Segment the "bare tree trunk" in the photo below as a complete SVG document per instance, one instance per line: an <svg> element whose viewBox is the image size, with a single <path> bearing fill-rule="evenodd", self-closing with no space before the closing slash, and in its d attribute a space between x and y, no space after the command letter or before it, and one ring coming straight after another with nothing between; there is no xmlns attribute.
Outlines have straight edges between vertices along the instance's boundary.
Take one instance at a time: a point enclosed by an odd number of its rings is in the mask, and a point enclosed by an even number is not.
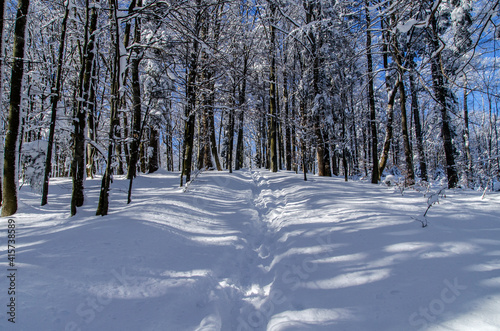
<svg viewBox="0 0 500 331"><path fill-rule="evenodd" d="M217 145L215 133L215 123L213 107L214 102L213 100L213 96L212 96L210 109L208 111L208 120L210 140L210 146L212 157L215 163L215 166L218 171L221 171L222 169L217 149Z"/></svg>
<svg viewBox="0 0 500 331"><path fill-rule="evenodd" d="M211 156L211 145L209 123L209 110L212 106L211 97L214 87L214 86L211 82L212 74L209 62L208 54L203 47L201 53L201 67L203 68L201 71L201 106L199 132L198 170L205 168L209 169L213 167ZM209 27L208 14L206 11L202 14L201 33L200 39L206 42L209 37Z"/></svg>
<svg viewBox="0 0 500 331"><path fill-rule="evenodd" d="M329 158L327 137L327 133L322 130L322 109L317 109L315 114L312 116L315 139L316 157L318 168L318 176L331 176L331 172ZM319 50L321 50L321 43L316 38L313 31L310 31L308 35L309 42L311 45L311 52L313 57L312 80L312 96L316 102L316 97L320 95L320 69L321 63L319 55ZM303 5L306 10L306 23L309 24L313 21L315 14L315 10L317 10L317 3L310 1L305 1Z"/></svg>
<svg viewBox="0 0 500 331"><path fill-rule="evenodd" d="M305 106L305 100L302 99L300 102L300 110L302 129L300 140L301 148L302 168L304 181L307 181L307 152L306 131L307 119L306 115Z"/></svg>
<svg viewBox="0 0 500 331"><path fill-rule="evenodd" d="M347 183L348 179L348 172L347 151L347 147L346 120L346 111L345 106L342 113L342 160L344 172L344 179ZM347 105L346 99L344 96L344 101Z"/></svg>
<svg viewBox="0 0 500 331"><path fill-rule="evenodd" d="M406 169L406 185L413 185L415 182L415 177L413 167L412 151L410 146L408 128L407 122L406 99L406 94L403 79L403 72L399 73L401 75L399 83L400 98L401 120L404 150L405 155Z"/></svg>
<svg viewBox="0 0 500 331"><path fill-rule="evenodd" d="M422 128L420 120L420 114L418 102L418 93L417 88L415 85L414 76L414 72L410 70L409 83L410 81L411 104L412 111L414 119L415 129L415 133L417 145L417 149L419 157L420 173L422 180L427 181L428 179L427 174L427 170L425 154L423 139ZM413 58L411 61L413 68Z"/></svg>
<svg viewBox="0 0 500 331"><path fill-rule="evenodd" d="M467 181L467 185L469 185L471 181L471 177L473 173L472 162L472 158L470 150L469 126L469 122L468 101L468 92L465 88L463 94L464 100L463 110L464 122L464 142L467 164L466 171Z"/></svg>
<svg viewBox="0 0 500 331"><path fill-rule="evenodd" d="M141 135L141 128L142 114L141 101L142 103L141 93L139 71L139 66L143 53L139 47L135 47L132 49L131 68L131 79L133 107L132 130L132 139L130 151L130 155L127 174L127 178L131 181L136 177L139 147ZM138 45L141 41L141 24L140 19L138 16L135 21L134 44ZM139 0L139 6L142 6L142 1ZM129 12L134 10L132 7Z"/></svg>
<svg viewBox="0 0 500 331"><path fill-rule="evenodd" d="M371 183L377 184L380 179L378 156L378 146L376 114L374 90L374 80L373 67L372 52L371 19L369 11L369 4L368 0L365 0L365 11L367 28L366 35L367 66L368 86L368 101L370 112L371 141L372 162L373 166Z"/></svg>
<svg viewBox="0 0 500 331"><path fill-rule="evenodd" d="M295 166L295 170L297 174L298 171L297 158L297 152L298 148L297 143L296 128L295 119L296 115L295 102L295 98L292 99L291 119L290 123L291 127L291 155L292 171Z"/></svg>
<svg viewBox="0 0 500 331"><path fill-rule="evenodd" d="M150 140L149 145L151 149L152 147L152 153L153 154L149 155L148 170L149 173L152 173L156 172L159 168L159 147L158 142L159 138L158 136L158 132L156 128L152 126L150 130Z"/></svg>
<svg viewBox="0 0 500 331"><path fill-rule="evenodd" d="M71 163L73 184L71 204L71 216L76 214L76 208L82 206L84 202L84 189L83 184L85 176L85 134L86 116L89 99L89 94L92 77L94 61L94 38L93 34L96 28L97 22L97 13L95 7L90 8L90 1L86 0L86 19L84 43L82 58L82 64L79 81L77 107L75 110L75 114L73 123L74 127L73 146L73 159Z"/></svg>
<svg viewBox="0 0 500 331"><path fill-rule="evenodd" d="M215 132L214 106L215 100L215 82L211 80L213 76L213 72L210 72L210 91L208 101L208 119L209 141L209 146L211 150L212 159L218 171L222 170L218 153ZM216 9L217 15L216 21L214 25L214 40L217 46L218 41L219 41L221 25L220 24L220 16L222 13L223 6L218 6L217 11Z"/></svg>
<svg viewBox="0 0 500 331"><path fill-rule="evenodd" d="M276 9L276 5L272 2L269 3L271 12L270 31L270 75L269 73L270 87L269 91L270 99L269 109L270 117L269 140L270 150L270 169L273 173L278 171L277 139L277 124L276 85L276 29L274 25Z"/></svg>
<svg viewBox="0 0 500 331"><path fill-rule="evenodd" d="M291 135L291 131L290 127L293 120L290 119L290 106L288 88L288 77L286 68L283 73L283 79L284 83L283 90L283 95L285 104L284 109L285 107L285 121L284 119L285 131L285 160L286 170L292 170L292 156ZM286 56L285 58L285 64L286 62Z"/></svg>
<svg viewBox="0 0 500 331"><path fill-rule="evenodd" d="M114 148L116 143L115 138L117 129L119 129L118 111L120 80L119 73L120 75L120 43L119 28L118 5L117 0L109 0L111 10L110 15L112 30L113 53L113 62L111 84L111 108L109 134L108 154L105 172L102 179L99 200L96 215L104 216L108 214L109 204L109 194L111 179L113 172L113 156Z"/></svg>
<svg viewBox="0 0 500 331"><path fill-rule="evenodd" d="M60 99L61 80L65 46L67 21L69 14L69 2L68 2L65 9L63 20L61 24L61 33L58 54L57 71L56 78L51 90L51 119L49 129L48 145L45 164L44 177L42 191L41 206L47 205L48 199L49 179L51 174L52 166L52 153L54 141L55 127L57 115L57 106ZM3 0L2 3L3 8Z"/></svg>
<svg viewBox="0 0 500 331"><path fill-rule="evenodd" d="M1 0L3 1L0 1L0 104L3 100L3 87L2 82L3 84L4 59L4 24L5 1L5 0ZM2 192L2 178L3 174L0 173L0 207L2 204L3 195Z"/></svg>
<svg viewBox="0 0 500 331"><path fill-rule="evenodd" d="M260 118L256 121L258 121L257 126L256 143L255 141L256 149L256 153L255 157L256 165L257 169L262 167L262 136L261 131L262 133L262 127L261 120Z"/></svg>
<svg viewBox="0 0 500 331"><path fill-rule="evenodd" d="M87 132L89 140L95 143L97 142L97 133L98 121L96 121L96 115L95 111L97 102L96 95L96 85L97 83L95 78L97 74L96 67L94 63L90 91L89 96L89 100L87 112ZM90 142L87 146L87 177L93 178L96 172L95 157L97 154L97 150Z"/></svg>
<svg viewBox="0 0 500 331"><path fill-rule="evenodd" d="M18 182L17 177L17 147L20 119L20 107L22 91L22 83L24 72L24 59L25 31L30 0L19 0L18 5L14 30L14 42L13 53L14 61L12 69L10 99L8 119L8 123L5 140L4 155L3 184L2 197L3 202L1 216L9 216L15 214L18 208L17 193Z"/></svg>
<svg viewBox="0 0 500 331"><path fill-rule="evenodd" d="M244 142L243 138L244 130L244 107L246 103L246 90L248 63L248 57L246 53L245 55L243 67L243 76L241 86L239 93L239 106L240 108L238 118L238 132L236 148L236 157L235 170L238 170L242 168L244 163Z"/></svg>
<svg viewBox="0 0 500 331"><path fill-rule="evenodd" d="M441 60L440 45L437 28L437 23L433 13L431 14L430 21L430 40L433 56L431 59L431 71L433 83L433 87L440 111L441 115L441 131L446 161L446 169L448 181L448 188L454 188L458 183L458 175L455 162L455 153L451 135L450 122L447 103L447 93L446 80L441 70Z"/></svg>
<svg viewBox="0 0 500 331"><path fill-rule="evenodd" d="M186 92L187 102L185 109L185 117L186 119L184 131L183 156L183 163L181 177L181 187L183 184L183 176L185 176L185 183L189 182L191 179L192 157L194 145L195 121L196 91L196 86L195 88L196 81L198 62L198 40L193 40L193 49L190 56L190 65L188 73L187 86Z"/></svg>
<svg viewBox="0 0 500 331"><path fill-rule="evenodd" d="M233 98L232 96L233 103L231 109L229 110L227 127L226 134L226 139L227 143L226 150L226 165L230 173L232 173L233 167L233 160L234 142L234 138L235 116L234 112L235 104L235 92L233 89Z"/></svg>
<svg viewBox="0 0 500 331"><path fill-rule="evenodd" d="M386 132L383 149L379 161L379 175L382 175L387 163L392 139L393 139L393 127L394 109L395 97L397 93L399 86L399 80L398 80L388 95L387 113L387 117Z"/></svg>

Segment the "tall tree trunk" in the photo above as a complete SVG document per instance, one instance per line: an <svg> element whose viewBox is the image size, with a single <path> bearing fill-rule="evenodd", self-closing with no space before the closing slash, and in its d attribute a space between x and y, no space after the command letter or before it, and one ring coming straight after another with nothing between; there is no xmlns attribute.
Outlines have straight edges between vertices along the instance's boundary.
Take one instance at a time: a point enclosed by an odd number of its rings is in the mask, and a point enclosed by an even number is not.
<svg viewBox="0 0 500 331"><path fill-rule="evenodd" d="M210 138L209 128L208 109L207 110L208 105L206 102L203 107L202 111L200 115L199 126L199 140L198 163L198 169L208 168L207 169L213 168L211 157ZM206 94L201 98L206 101Z"/></svg>
<svg viewBox="0 0 500 331"><path fill-rule="evenodd" d="M200 119L199 134L198 169L208 168L207 169L213 168L211 156L210 140L209 119L208 110L212 107L211 102L211 95L214 88L213 84L211 83L212 75L208 54L203 47L201 50L201 73L201 111L199 115ZM207 42L209 37L209 27L208 14L206 10L202 16L202 21L200 35L200 39Z"/></svg>
<svg viewBox="0 0 500 331"><path fill-rule="evenodd" d="M285 135L284 133L285 139L285 160L286 170L292 170L292 156L291 135L291 131L290 127L293 120L290 117L290 106L288 90L288 77L287 72L288 71L284 70L283 75L283 83L284 81L283 89L283 94L285 105L284 104L285 112L285 118L284 122L285 128ZM285 58L285 64L286 62L286 56Z"/></svg>
<svg viewBox="0 0 500 331"><path fill-rule="evenodd" d="M208 90L206 102L207 120L207 149L205 155L205 163L211 167L215 166L219 172L222 170L217 149L217 144L215 134L214 103L215 105L215 83L213 79L214 74L213 69L207 67L206 71L207 75L206 76L209 88ZM215 11L217 16L216 15L214 26L213 38L215 45L217 48L220 35L220 31L221 27L220 22L220 15L222 15L222 6L218 6ZM204 24L207 30L206 34L208 35L208 24ZM207 60L206 62L208 65L208 56L205 55ZM209 21L207 17L204 21Z"/></svg>
<svg viewBox="0 0 500 331"><path fill-rule="evenodd" d="M98 121L96 121L96 113L95 111L97 102L96 95L96 79L97 71L94 63L91 82L91 86L89 94L89 101L87 109L87 131L88 139L92 142L97 143L97 133ZM87 171L87 177L93 178L96 172L95 157L97 154L97 150L90 142L87 146L87 163L86 167Z"/></svg>
<svg viewBox="0 0 500 331"><path fill-rule="evenodd" d="M411 63L412 69L409 76L410 87L411 101L411 106L414 119L417 148L419 159L420 171L420 175L423 181L428 181L425 153L423 140L422 127L420 120L420 114L418 100L418 91L415 82L413 67L414 69L414 62L411 58Z"/></svg>
<svg viewBox="0 0 500 331"><path fill-rule="evenodd" d="M90 0L86 0L86 19L84 43L82 58L82 65L80 73L79 81L77 106L75 110L73 125L74 125L73 148L73 159L71 164L73 185L71 204L71 216L75 215L78 207L82 206L84 202L84 188L83 184L85 176L85 154L86 150L85 145L85 134L86 116L89 99L89 94L92 77L94 61L94 38L93 34L96 28L97 22L97 13L95 7L90 8Z"/></svg>
<svg viewBox="0 0 500 331"><path fill-rule="evenodd" d="M96 215L104 216L108 214L109 204L109 193L112 175L113 175L113 154L116 142L115 139L117 130L119 125L118 114L118 106L120 94L120 74L121 70L120 59L120 37L119 33L120 29L118 13L118 4L116 0L109 0L111 10L110 12L110 16L112 31L113 54L111 78L111 95L110 116L108 152L105 172L102 179L99 200Z"/></svg>
<svg viewBox="0 0 500 331"><path fill-rule="evenodd" d="M368 86L368 103L370 111L371 144L372 160L372 166L373 164L371 183L377 184L380 179L378 156L378 146L376 114L374 90L374 80L373 67L372 52L371 19L369 11L369 4L368 0L365 0L365 12L367 28L366 35L367 66Z"/></svg>
<svg viewBox="0 0 500 331"><path fill-rule="evenodd" d="M391 145L391 142L393 138L393 129L394 107L395 99L397 92L399 88L399 79L395 84L393 88L389 92L388 96L387 113L386 111L387 116L386 131L384 143L381 155L379 161L379 175L382 175L387 163L389 157L389 153Z"/></svg>
<svg viewBox="0 0 500 331"><path fill-rule="evenodd" d="M131 59L131 79L133 108L132 127L132 140L130 150L130 155L127 174L127 178L131 181L136 177L137 171L137 166L141 133L142 112L141 103L142 101L141 94L139 70L139 66L143 53L140 47L133 47ZM139 45L141 41L141 24L140 17L137 17L135 21L134 44ZM142 6L142 1L139 0L139 6ZM129 12L133 11L133 7Z"/></svg>
<svg viewBox="0 0 500 331"><path fill-rule="evenodd" d="M270 117L269 139L270 159L270 169L273 173L278 171L277 139L277 116L276 93L276 28L274 24L275 20L276 6L274 2L270 2L270 13L271 17L270 22L270 71L269 77L270 83L269 93L270 99L269 109Z"/></svg>
<svg viewBox="0 0 500 331"><path fill-rule="evenodd" d="M143 55L143 49L139 46L141 43L141 20L140 15L135 18L134 37L134 46L132 50L130 64L131 74L132 99L133 103L132 108L133 112L132 125L132 139L128 161L127 178L129 181L128 196L127 201L128 205L131 201L133 181L137 174L137 166L139 151L139 147L147 117L148 112L141 123L142 113L141 103L142 101L140 84L139 65ZM131 1L129 8L129 14L133 13L136 5L140 8L142 5L142 0ZM125 31L124 42L127 45L129 41L130 31L130 25L127 26Z"/></svg>
<svg viewBox="0 0 500 331"><path fill-rule="evenodd" d="M448 188L454 188L458 183L458 175L455 162L455 153L451 135L450 122L448 112L446 79L442 73L440 45L437 28L437 21L432 12L430 19L430 38L431 50L433 55L431 59L431 71L435 96L441 113L441 132L446 161L446 168L448 183Z"/></svg>
<svg viewBox="0 0 500 331"><path fill-rule="evenodd" d="M295 98L292 99L291 119L290 123L291 129L291 150L292 156L291 154L292 170L295 167L296 174L298 172L297 157L296 153L297 153L298 148L297 144L296 127L295 121L296 113L295 102Z"/></svg>
<svg viewBox="0 0 500 331"><path fill-rule="evenodd" d="M400 72L401 77L399 83L400 101L401 117L401 121L403 141L405 157L406 169L406 185L413 185L415 182L415 177L413 168L413 164L412 151L410 145L410 141L409 137L407 120L406 99L406 94L403 79L403 72Z"/></svg>
<svg viewBox="0 0 500 331"><path fill-rule="evenodd" d="M195 121L196 91L196 81L198 62L198 40L193 40L193 49L191 52L190 67L189 65L186 93L187 103L185 109L185 116L186 120L184 130L183 157L181 179L181 187L183 184L183 176L185 176L185 183L189 182L191 179L192 157L194 145Z"/></svg>
<svg viewBox="0 0 500 331"><path fill-rule="evenodd" d="M119 160L120 163L118 167L117 174L124 174L124 169L122 168L126 165L127 169L127 173L126 178L130 180L129 176L131 152L131 142L128 142L135 139L133 135L130 135L128 121L128 112L125 111L120 113L120 118L121 124L120 135L121 139L117 148L117 155L120 155ZM122 82L122 87L126 86L129 73L134 65L140 65L132 62L137 59L133 56L142 56L142 52L141 48L136 46L131 51L128 60L127 66L124 70L124 74L121 78ZM132 25L132 19L126 20L123 33L123 48L128 49L130 45ZM137 41L136 45L140 45L140 15L137 15L134 20L136 24L134 30L134 35L133 37L134 43ZM132 0L129 5L128 12L129 17L133 16L137 6L142 8L142 0ZM118 108L122 109L127 107L127 98L124 93L120 99ZM132 118L134 115L134 87L132 86ZM125 165L122 162L125 161ZM135 157L137 160L137 155Z"/></svg>
<svg viewBox="0 0 500 331"><path fill-rule="evenodd" d="M9 216L15 214L18 208L17 193L18 186L16 157L20 118L20 107L22 91L22 83L24 72L24 59L25 31L30 0L19 0L17 10L14 32L14 40L13 53L14 61L12 69L10 99L8 119L8 123L5 140L4 153L3 186L2 194L3 198L3 202L1 216Z"/></svg>
<svg viewBox="0 0 500 331"><path fill-rule="evenodd" d="M242 168L244 164L244 142L243 138L244 130L243 125L244 127L244 112L241 108L238 114L238 131L236 147L235 164L235 170L238 170Z"/></svg>
<svg viewBox="0 0 500 331"><path fill-rule="evenodd" d="M234 137L235 117L235 113L234 109L236 105L235 104L235 92L233 89L233 98L232 96L233 103L231 109L229 110L227 127L226 134L227 139L226 152L226 165L230 173L232 173L233 167L233 161L234 141Z"/></svg>
<svg viewBox="0 0 500 331"><path fill-rule="evenodd" d="M307 146L306 135L307 117L305 109L305 100L302 98L300 102L300 108L301 122L302 130L300 139L301 151L302 165L303 175L304 181L307 181L307 162L308 164L307 155Z"/></svg>
<svg viewBox="0 0 500 331"><path fill-rule="evenodd" d="M346 108L344 107L342 114L342 160L344 172L344 179L347 183L348 179L348 172L347 151L347 147L346 120ZM347 101L345 97L344 96L344 101L347 105Z"/></svg>
<svg viewBox="0 0 500 331"><path fill-rule="evenodd" d="M262 167L262 125L261 120L259 117L257 120L257 129L255 145L256 145L256 152L255 159L257 169Z"/></svg>
<svg viewBox="0 0 500 331"><path fill-rule="evenodd" d="M238 116L238 132L236 148L236 157L235 170L238 170L242 168L244 163L244 141L243 137L244 131L244 112L246 101L246 85L247 81L248 61L248 56L245 54L243 66L243 76L241 86L239 92L239 106L240 108Z"/></svg>
<svg viewBox="0 0 500 331"><path fill-rule="evenodd" d="M215 121L213 107L214 103L213 94L212 95L210 104L210 107L208 111L208 123L209 127L210 143L209 145L211 150L211 154L213 159L215 163L215 166L218 171L221 171L222 169L217 148L217 143L215 133Z"/></svg>
<svg viewBox="0 0 500 331"><path fill-rule="evenodd" d="M148 173L152 173L156 172L159 168L159 147L158 140L159 142L158 132L157 130L153 125L150 129L150 139L149 146L152 150L152 151L151 155L148 155L149 159L148 164Z"/></svg>
<svg viewBox="0 0 500 331"><path fill-rule="evenodd" d="M58 54L57 71L55 80L51 90L51 119L49 127L49 131L48 144L45 165L42 192L41 205L43 206L47 204L48 197L49 181L52 169L52 153L54 141L55 128L57 112L57 106L60 99L61 80L65 46L67 21L69 14L69 1L66 6L64 16L61 25L61 33ZM3 0L2 3L3 8Z"/></svg>
<svg viewBox="0 0 500 331"><path fill-rule="evenodd" d="M464 129L464 134L463 134L467 165L466 170L467 181L467 185L469 185L471 181L471 177L473 173L472 162L472 158L470 149L469 124L468 100L468 92L465 88L463 94L464 102L463 107Z"/></svg>
<svg viewBox="0 0 500 331"><path fill-rule="evenodd" d="M4 59L4 19L5 5L5 1L3 0L1 1L0 2L0 104L3 100L3 87L2 82L3 84ZM0 174L0 207L2 204L2 178L3 174L1 172ZM1 142L0 146L2 146Z"/></svg>
<svg viewBox="0 0 500 331"><path fill-rule="evenodd" d="M284 152L283 131L283 124L281 114L280 99L279 95L279 91L277 88L276 93L276 116L277 140L278 163L278 169L283 169L284 157Z"/></svg>

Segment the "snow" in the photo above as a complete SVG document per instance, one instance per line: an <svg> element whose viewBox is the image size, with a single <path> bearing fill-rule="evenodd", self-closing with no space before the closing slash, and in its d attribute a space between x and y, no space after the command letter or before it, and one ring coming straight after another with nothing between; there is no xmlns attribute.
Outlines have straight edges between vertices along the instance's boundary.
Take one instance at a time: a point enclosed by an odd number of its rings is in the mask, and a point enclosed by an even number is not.
<svg viewBox="0 0 500 331"><path fill-rule="evenodd" d="M422 23L423 22L418 21L415 19L409 19L406 23L402 24L399 23L396 28L402 33L408 33L411 29L413 27L418 25Z"/></svg>
<svg viewBox="0 0 500 331"><path fill-rule="evenodd" d="M11 218L16 221L16 304L16 324L8 323L5 312L0 321L0 330L400 330L500 330L500 193L490 192L482 199L479 191L448 191L427 213L428 226L424 228L412 218L422 216L428 205L428 196L406 189L403 196L395 187L311 176L307 182L292 172L271 173L265 170L247 169L233 173L209 171L198 174L185 192L178 187L179 174L161 171L135 179L131 205L126 204L128 180L117 176L112 185L109 216L94 217L101 179L87 179L86 184L86 202L74 217L69 217L71 183L68 179L52 178L48 205L39 207L39 196L24 187L20 191L20 212ZM0 265L3 274L8 269L6 249L7 223L4 219L0 235L1 248ZM5 305L8 277L0 278L0 289Z"/></svg>

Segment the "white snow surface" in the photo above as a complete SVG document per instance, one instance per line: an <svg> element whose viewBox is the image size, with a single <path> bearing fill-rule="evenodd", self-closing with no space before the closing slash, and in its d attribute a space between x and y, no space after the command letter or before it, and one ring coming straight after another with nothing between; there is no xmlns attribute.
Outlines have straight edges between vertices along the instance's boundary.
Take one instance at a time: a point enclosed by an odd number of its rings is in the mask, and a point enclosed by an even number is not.
<svg viewBox="0 0 500 331"><path fill-rule="evenodd" d="M138 177L134 182L132 204L126 205L127 180L116 177L112 185L109 216L94 216L101 179L86 180L86 203L73 218L69 216L71 182L67 179L51 179L49 205L39 207L40 197L24 186L20 192L20 212L13 217L16 223L16 324L7 321L8 258L6 253L7 218L1 218L0 287L3 308L0 330L171 330L175 331L248 330L500 330L500 193L488 193L482 200L480 191L449 190L427 213L428 226L424 228L414 219L422 216L427 207L427 197L422 193L407 189L402 196L399 189L357 181L345 183L342 179L311 176L307 182L292 172L271 173L266 170L248 169L234 172L202 172L190 185L186 192L178 187L179 174L162 171Z"/></svg>

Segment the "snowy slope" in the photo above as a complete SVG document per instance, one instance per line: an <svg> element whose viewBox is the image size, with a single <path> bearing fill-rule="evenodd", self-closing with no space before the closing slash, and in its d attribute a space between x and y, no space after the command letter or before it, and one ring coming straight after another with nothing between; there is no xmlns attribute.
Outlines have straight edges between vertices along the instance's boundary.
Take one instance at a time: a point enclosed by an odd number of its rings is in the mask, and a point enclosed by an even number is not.
<svg viewBox="0 0 500 331"><path fill-rule="evenodd" d="M342 179L312 177L305 183L300 176L289 172L270 173L264 170L248 170L232 173L205 172L198 176L185 193L178 187L179 175L164 172L142 176L135 181L132 204L126 205L126 180L116 179L112 185L110 214L105 217L94 217L100 180L86 180L87 201L75 217L69 218L71 182L66 179L52 179L48 206L39 207L39 197L25 187L21 191L21 210L15 217L17 235L16 274L16 324L8 323L5 312L0 320L0 330L381 330L500 330L500 194L490 193L483 200L478 192L449 191L428 213L429 226L425 228L411 217L420 217L427 207L427 198L420 192L408 191L402 196L397 189L357 182L344 183ZM0 233L0 271L5 276L8 265L6 249L7 219L2 218ZM2 275L0 282L1 299L6 310L8 279Z"/></svg>

